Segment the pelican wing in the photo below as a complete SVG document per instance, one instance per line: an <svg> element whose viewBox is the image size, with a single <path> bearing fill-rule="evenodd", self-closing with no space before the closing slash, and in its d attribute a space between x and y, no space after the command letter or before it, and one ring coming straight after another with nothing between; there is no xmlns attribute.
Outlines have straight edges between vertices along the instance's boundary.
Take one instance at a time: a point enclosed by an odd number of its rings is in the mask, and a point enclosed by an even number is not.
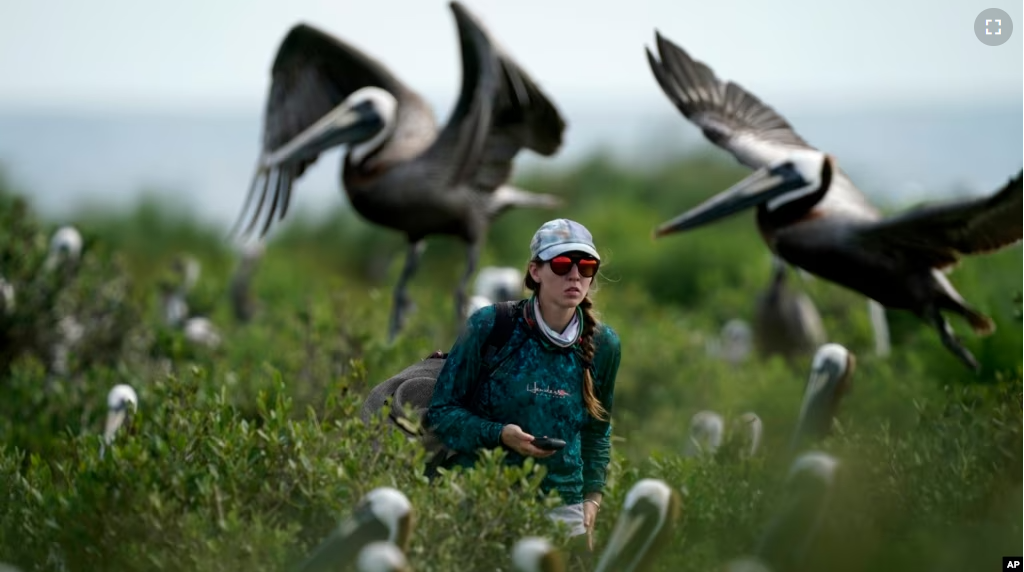
<svg viewBox="0 0 1024 572"><path fill-rule="evenodd" d="M413 96L412 92L380 63L356 48L324 32L306 24L298 24L291 29L282 41L271 69L271 84L264 114L263 137L260 161L236 225L240 225L259 186L263 188L249 227L249 231L259 218L269 191L274 194L263 232L269 228L276 211L280 219L285 216L290 201L292 185L318 157L309 158L266 172L262 165L263 158L286 144L338 106L354 92L364 87L374 86L387 90L400 101Z"/></svg>
<svg viewBox="0 0 1024 572"><path fill-rule="evenodd" d="M524 147L545 155L552 155L561 145L565 124L557 109L532 79L492 41L483 26L458 2L451 2L460 35L463 81L459 99L446 125L423 158L429 163L446 166L442 174L451 189L466 184L477 190L491 192L507 180L514 157Z"/></svg>
<svg viewBox="0 0 1024 572"><path fill-rule="evenodd" d="M868 227L859 234L860 240L882 245L888 252L900 252L910 263L924 263L937 268L949 266L956 263L960 255L991 252L1022 240L1022 174L1022 170L996 193L990 196L922 206L886 219Z"/></svg>
<svg viewBox="0 0 1024 572"><path fill-rule="evenodd" d="M305 24L299 24L292 28L282 42L272 67L272 80L265 112L263 147L265 151L273 151L291 140L344 101L347 97L360 88L372 86L384 89L401 99L409 90L380 63L356 48L324 32Z"/></svg>
<svg viewBox="0 0 1024 572"><path fill-rule="evenodd" d="M481 191L491 192L510 178L512 162L521 149L526 148L545 156L551 156L561 147L565 123L556 107L530 76L507 55L499 51L498 55L501 71L501 79L492 110L491 123L473 180L473 187Z"/></svg>
<svg viewBox="0 0 1024 572"><path fill-rule="evenodd" d="M708 140L733 154L739 162L753 169L764 167L776 160L783 158L794 148L814 149L796 133L786 119L745 89L733 82L722 82L707 65L690 57L682 48L657 33L656 38L660 61L648 49L647 54L651 69L664 93L683 115L700 128Z"/></svg>

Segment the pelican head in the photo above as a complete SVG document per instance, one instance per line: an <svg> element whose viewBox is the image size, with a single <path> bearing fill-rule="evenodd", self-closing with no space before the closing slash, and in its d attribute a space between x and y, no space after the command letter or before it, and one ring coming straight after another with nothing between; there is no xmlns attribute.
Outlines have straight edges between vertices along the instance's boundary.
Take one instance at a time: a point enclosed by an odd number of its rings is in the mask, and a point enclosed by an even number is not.
<svg viewBox="0 0 1024 572"><path fill-rule="evenodd" d="M705 411L696 412L691 419L688 440L685 453L686 456L697 456L703 454L713 454L722 443L724 432L724 421L721 415L713 411Z"/></svg>
<svg viewBox="0 0 1024 572"><path fill-rule="evenodd" d="M107 413L104 432L104 442L107 446L112 442L116 433L123 423L128 414L136 412L138 405L138 400L136 392L129 384L117 384L108 392L107 401Z"/></svg>
<svg viewBox="0 0 1024 572"><path fill-rule="evenodd" d="M56 231L51 238L48 256L45 263L46 270L51 271L59 266L69 262L74 263L80 259L83 241L80 233L74 226L63 226Z"/></svg>
<svg viewBox="0 0 1024 572"><path fill-rule="evenodd" d="M393 543L385 541L376 541L367 544L359 553L356 565L357 572L412 572L403 552Z"/></svg>
<svg viewBox="0 0 1024 572"><path fill-rule="evenodd" d="M348 154L353 162L358 164L379 147L393 132L397 115L397 99L386 90L373 86L362 88L354 92L343 102L300 134L265 158L262 164L266 167L312 159L328 149L345 144L354 145Z"/></svg>
<svg viewBox="0 0 1024 572"><path fill-rule="evenodd" d="M814 438L825 436L830 428L840 400L848 392L856 362L854 355L841 345L833 343L829 343L820 347L813 358L810 375L805 389L803 402L797 424L791 443L791 450L795 450L806 436Z"/></svg>
<svg viewBox="0 0 1024 572"><path fill-rule="evenodd" d="M826 513L833 491L840 462L829 454L817 451L808 451L794 460L787 476L785 497L782 505L760 542L757 556L777 569L789 569L800 561L814 537Z"/></svg>
<svg viewBox="0 0 1024 572"><path fill-rule="evenodd" d="M13 313L15 309L15 290L13 285L1 276L0 277L0 315L9 314Z"/></svg>
<svg viewBox="0 0 1024 572"><path fill-rule="evenodd" d="M563 572L567 569L562 555L548 540L538 537L525 537L518 541L513 548L512 557L514 567L517 572Z"/></svg>
<svg viewBox="0 0 1024 572"><path fill-rule="evenodd" d="M477 311L481 309L492 305L493 303L489 298L478 295L474 295L467 299L465 313L467 319Z"/></svg>
<svg viewBox="0 0 1024 572"><path fill-rule="evenodd" d="M310 557L298 570L305 572L316 572L333 570L345 563L354 563L362 549L372 542L387 541L404 553L407 549L411 537L412 521L412 504L402 492L390 487L379 487L366 494L351 515L342 521L332 534L321 543Z"/></svg>
<svg viewBox="0 0 1024 572"><path fill-rule="evenodd" d="M722 568L722 572L773 572L763 562L755 558L747 557L741 557L727 562Z"/></svg>
<svg viewBox="0 0 1024 572"><path fill-rule="evenodd" d="M722 355L726 361L734 365L742 362L750 355L753 345L753 331L749 324L743 320L739 319L731 319L724 325L721 333Z"/></svg>
<svg viewBox="0 0 1024 572"><path fill-rule="evenodd" d="M185 338L191 342L210 348L214 348L220 345L221 339L220 335L217 329L210 320L204 317L199 316L186 319L183 328Z"/></svg>
<svg viewBox="0 0 1024 572"><path fill-rule="evenodd" d="M645 569L658 547L667 540L681 512L681 500L679 494L664 482L656 479L642 479L635 484L627 494L623 510L618 519L607 546L596 568L596 572L635 572Z"/></svg>
<svg viewBox="0 0 1024 572"><path fill-rule="evenodd" d="M699 227L755 206L763 206L769 211L773 211L784 205L826 189L831 182L835 159L830 155L811 149L799 149L765 167L758 169L735 185L711 198L694 208L659 226L654 233L656 238Z"/></svg>
<svg viewBox="0 0 1024 572"><path fill-rule="evenodd" d="M198 281L201 271L201 264L195 257L185 254L176 257L172 263L173 271L177 274L179 281L179 289L184 292L191 291Z"/></svg>
<svg viewBox="0 0 1024 572"><path fill-rule="evenodd" d="M757 414L752 412L748 412L743 414L733 422L733 429L735 433L739 434L745 445L741 452L741 457L752 457L757 453L763 434L763 422Z"/></svg>
<svg viewBox="0 0 1024 572"><path fill-rule="evenodd" d="M474 294L495 302L507 301L520 299L522 295L523 274L519 269L512 267L485 267L480 270L474 285Z"/></svg>

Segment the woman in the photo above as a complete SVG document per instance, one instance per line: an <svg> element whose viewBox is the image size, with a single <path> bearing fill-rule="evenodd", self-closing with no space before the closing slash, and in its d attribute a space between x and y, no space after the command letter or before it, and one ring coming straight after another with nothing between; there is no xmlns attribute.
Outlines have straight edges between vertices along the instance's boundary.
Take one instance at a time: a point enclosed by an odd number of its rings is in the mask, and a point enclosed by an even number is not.
<svg viewBox="0 0 1024 572"><path fill-rule="evenodd" d="M553 510L550 517L570 523L573 535L588 534L588 546L592 549L592 530L600 508L610 450L610 421L616 376L620 360L620 342L615 331L595 319L590 294L601 261L590 232L577 222L561 218L542 224L531 241L531 256L525 283L534 295L518 303L512 335L502 349L485 365L480 352L495 321L496 307L484 307L472 315L439 374L426 420L443 444L457 453L448 464L472 466L478 449L505 447L509 463L520 464L529 456L548 468L542 490L557 490L565 504ZM535 437L557 438L567 442L562 450L544 450L532 444Z"/></svg>

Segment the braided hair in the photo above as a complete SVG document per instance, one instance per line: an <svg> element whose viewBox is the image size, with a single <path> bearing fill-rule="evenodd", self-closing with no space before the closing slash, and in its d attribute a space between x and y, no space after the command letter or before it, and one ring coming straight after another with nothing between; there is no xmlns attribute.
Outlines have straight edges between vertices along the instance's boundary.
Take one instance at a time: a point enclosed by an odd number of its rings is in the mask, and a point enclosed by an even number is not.
<svg viewBox="0 0 1024 572"><path fill-rule="evenodd" d="M593 308L593 304L589 292L579 304L583 317L583 322L580 340L580 347L581 357L584 363L583 400L588 413L593 417L600 420L607 420L607 411L600 402L595 393L594 382L591 371L595 353L594 336L598 322L596 312ZM540 284L534 280L528 270L525 274L524 285L536 295L540 290ZM541 261L533 261L539 264Z"/></svg>

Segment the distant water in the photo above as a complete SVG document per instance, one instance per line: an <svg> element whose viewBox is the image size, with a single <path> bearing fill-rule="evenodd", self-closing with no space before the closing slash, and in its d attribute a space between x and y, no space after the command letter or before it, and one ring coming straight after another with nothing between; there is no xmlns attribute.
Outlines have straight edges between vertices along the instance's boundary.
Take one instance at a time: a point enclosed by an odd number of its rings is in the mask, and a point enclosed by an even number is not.
<svg viewBox="0 0 1024 572"><path fill-rule="evenodd" d="M201 217L219 225L230 224L241 205L251 177L261 129L260 110L218 113L149 114L26 112L0 110L0 163L17 186L31 194L35 205L48 217L66 217L85 202L119 208L133 206L143 190L163 194L190 206ZM1022 168L1024 115L1019 102L970 108L890 108L836 112L780 106L802 137L838 156L841 164L872 198L880 202L902 202L991 191ZM565 146L557 158L546 160L523 154L519 172L536 167L551 169L569 167L600 148L619 161L637 165L694 152L711 152L730 162L732 157L708 144L699 132L664 101L655 99L638 102L582 102L564 106L569 124ZM299 183L294 208L314 212L346 202L338 187L340 152L336 150L322 157ZM449 110L443 106L437 112L443 122Z"/></svg>

